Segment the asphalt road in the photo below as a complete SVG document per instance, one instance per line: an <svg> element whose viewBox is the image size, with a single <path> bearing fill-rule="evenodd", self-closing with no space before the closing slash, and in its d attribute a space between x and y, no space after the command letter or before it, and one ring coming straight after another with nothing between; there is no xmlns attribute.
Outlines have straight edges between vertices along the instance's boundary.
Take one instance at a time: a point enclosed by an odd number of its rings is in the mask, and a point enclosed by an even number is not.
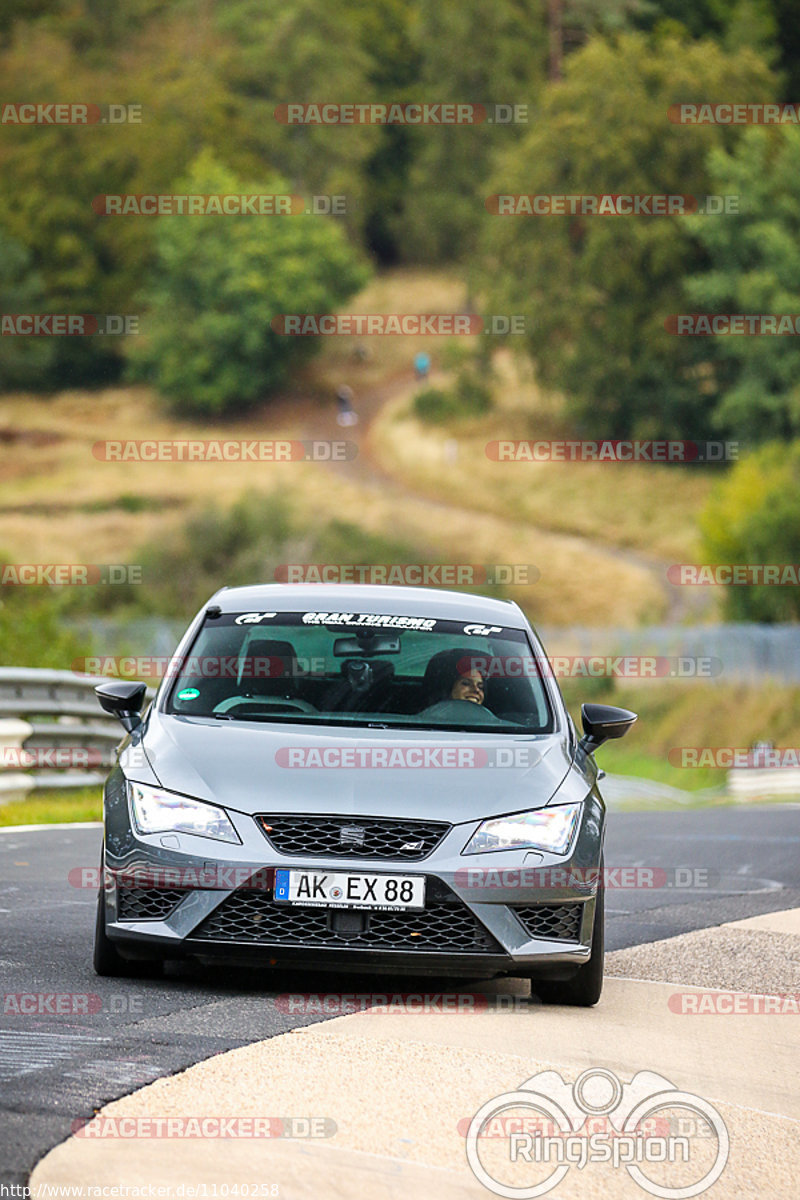
<svg viewBox="0 0 800 1200"><path fill-rule="evenodd" d="M374 981L335 981L331 976L291 975L176 967L163 979L99 980L90 969L95 893L71 886L68 877L73 868L97 865L101 829L76 827L28 832L0 831L0 977L4 1001L0 1021L0 1184L24 1184L36 1160L70 1133L73 1122L89 1117L94 1109L157 1078L178 1071L203 1058L325 1018L278 1011L274 997L281 992L374 989ZM608 949L616 949L770 911L800 906L800 804L669 812L610 814L606 844ZM16 1014L8 997L21 993L90 995L90 1013L78 1016L44 1011L35 1015ZM381 978L381 990L412 991L413 981ZM424 991L436 991L436 981L426 980ZM622 869L640 868L633 878Z"/></svg>

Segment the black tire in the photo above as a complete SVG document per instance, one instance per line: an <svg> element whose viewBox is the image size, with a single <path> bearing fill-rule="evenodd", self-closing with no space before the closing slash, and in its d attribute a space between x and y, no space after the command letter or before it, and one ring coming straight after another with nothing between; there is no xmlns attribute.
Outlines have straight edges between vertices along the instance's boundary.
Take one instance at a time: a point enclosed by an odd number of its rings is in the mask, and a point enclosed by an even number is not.
<svg viewBox="0 0 800 1200"><path fill-rule="evenodd" d="M128 960L117 949L113 941L107 937L106 928L105 895L102 885L98 891L93 960L94 971L97 975L103 977L141 978L146 977L157 977L163 974L163 961L158 959L148 960Z"/></svg>
<svg viewBox="0 0 800 1200"><path fill-rule="evenodd" d="M120 955L114 944L108 937L106 931L105 894L102 883L98 892L94 943L93 964L94 970L97 975L107 977L113 977L124 976L130 964Z"/></svg>
<svg viewBox="0 0 800 1200"><path fill-rule="evenodd" d="M598 889L595 909L591 955L588 961L580 967L572 978L564 981L531 979L531 989L544 1003L552 1004L587 1007L595 1005L599 1000L602 992L604 973L604 934L605 933L603 871L601 863L601 885Z"/></svg>

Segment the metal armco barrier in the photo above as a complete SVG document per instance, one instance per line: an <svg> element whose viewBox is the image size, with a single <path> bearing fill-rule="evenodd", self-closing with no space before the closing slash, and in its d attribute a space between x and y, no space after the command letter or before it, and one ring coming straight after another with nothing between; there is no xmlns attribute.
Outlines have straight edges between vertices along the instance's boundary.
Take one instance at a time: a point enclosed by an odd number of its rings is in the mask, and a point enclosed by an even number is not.
<svg viewBox="0 0 800 1200"><path fill-rule="evenodd" d="M104 681L103 677L79 676L64 670L0 667L0 803L23 799L33 790L48 788L66 789L102 785L108 770L115 760L115 749L125 735L120 722L102 711L94 694L94 687Z"/></svg>
<svg viewBox="0 0 800 1200"><path fill-rule="evenodd" d="M781 768L736 768L729 771L727 777L727 789L732 796L743 800L766 797L796 797L800 800L800 768L790 767Z"/></svg>

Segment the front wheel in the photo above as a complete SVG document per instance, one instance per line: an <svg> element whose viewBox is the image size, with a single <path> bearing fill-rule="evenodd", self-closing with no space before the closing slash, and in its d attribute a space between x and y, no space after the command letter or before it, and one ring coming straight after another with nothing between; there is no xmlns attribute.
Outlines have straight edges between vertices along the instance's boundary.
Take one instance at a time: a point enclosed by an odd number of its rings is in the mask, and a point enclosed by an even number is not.
<svg viewBox="0 0 800 1200"><path fill-rule="evenodd" d="M125 969L128 965L119 953L114 944L108 937L106 931L105 893L102 883L98 892L96 915L93 961L94 970L97 975L111 977L125 975Z"/></svg>
<svg viewBox="0 0 800 1200"><path fill-rule="evenodd" d="M102 883L97 898L93 961L94 972L99 976L128 978L145 977L156 977L163 973L163 962L159 960L138 961L126 959L117 949L114 943L107 935L106 926L105 892Z"/></svg>
<svg viewBox="0 0 800 1200"><path fill-rule="evenodd" d="M591 953L589 960L579 968L572 978L564 981L531 979L532 990L544 1003L588 1007L595 1005L601 997L604 974L604 934L605 930L604 905L603 869L601 862L600 881L596 898Z"/></svg>

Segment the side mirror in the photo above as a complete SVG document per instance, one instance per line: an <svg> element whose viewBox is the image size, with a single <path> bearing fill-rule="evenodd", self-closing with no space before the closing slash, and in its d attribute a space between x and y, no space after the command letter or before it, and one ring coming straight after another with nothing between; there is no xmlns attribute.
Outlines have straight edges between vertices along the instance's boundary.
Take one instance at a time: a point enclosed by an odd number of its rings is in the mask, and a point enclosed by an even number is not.
<svg viewBox="0 0 800 1200"><path fill-rule="evenodd" d="M108 681L95 687L95 694L103 710L117 717L128 732L132 732L143 722L140 713L146 696L147 686L144 682L126 681Z"/></svg>
<svg viewBox="0 0 800 1200"><path fill-rule="evenodd" d="M638 719L636 714L628 710L618 707L593 703L588 703L581 706L582 724L584 735L578 744L588 753L592 753L607 740L622 738Z"/></svg>

